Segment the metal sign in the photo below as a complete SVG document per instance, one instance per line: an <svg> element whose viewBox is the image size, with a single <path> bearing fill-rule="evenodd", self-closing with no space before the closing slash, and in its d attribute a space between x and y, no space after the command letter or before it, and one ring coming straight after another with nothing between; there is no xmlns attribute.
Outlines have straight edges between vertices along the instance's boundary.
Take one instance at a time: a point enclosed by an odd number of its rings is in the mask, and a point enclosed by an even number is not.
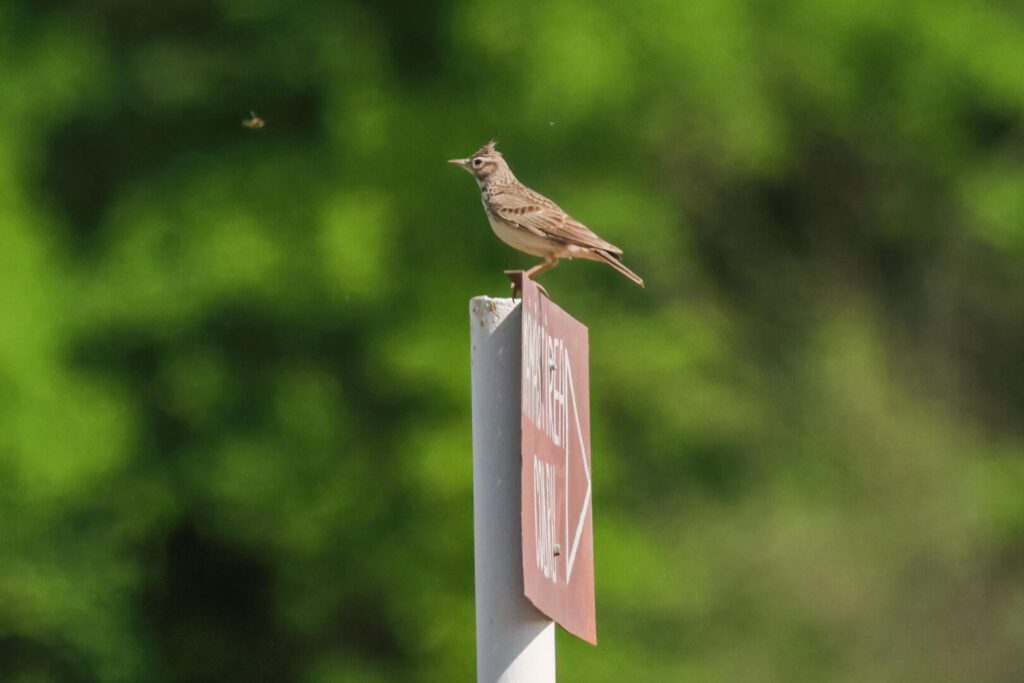
<svg viewBox="0 0 1024 683"><path fill-rule="evenodd" d="M596 645L596 621L594 583L589 394L589 353L587 328L556 305L527 277L521 279L522 301L522 541L525 594L537 608L574 635Z"/></svg>

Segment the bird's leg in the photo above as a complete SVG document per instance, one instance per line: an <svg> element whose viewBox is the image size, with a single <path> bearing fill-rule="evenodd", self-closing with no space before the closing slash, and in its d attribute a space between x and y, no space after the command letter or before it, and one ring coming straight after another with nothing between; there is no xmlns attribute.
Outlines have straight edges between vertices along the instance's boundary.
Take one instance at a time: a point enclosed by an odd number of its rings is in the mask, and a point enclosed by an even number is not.
<svg viewBox="0 0 1024 683"><path fill-rule="evenodd" d="M524 276L534 280L534 276L538 275L552 268L557 265L558 259L552 256L547 256L542 264L538 264L525 272Z"/></svg>
<svg viewBox="0 0 1024 683"><path fill-rule="evenodd" d="M544 272L552 268L557 265L558 259L552 256L547 256L542 263L538 264L525 272L522 277L531 279L539 290L549 299L551 298L545 288L534 280L534 276Z"/></svg>

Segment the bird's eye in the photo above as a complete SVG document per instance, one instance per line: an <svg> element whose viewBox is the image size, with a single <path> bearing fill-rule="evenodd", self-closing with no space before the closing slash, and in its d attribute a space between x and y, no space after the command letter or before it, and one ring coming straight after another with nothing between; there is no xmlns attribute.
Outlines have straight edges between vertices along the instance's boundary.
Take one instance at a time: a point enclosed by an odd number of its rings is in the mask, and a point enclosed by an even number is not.
<svg viewBox="0 0 1024 683"><path fill-rule="evenodd" d="M475 168L479 168L481 167L483 162L481 158L475 158L472 162L473 167Z"/></svg>

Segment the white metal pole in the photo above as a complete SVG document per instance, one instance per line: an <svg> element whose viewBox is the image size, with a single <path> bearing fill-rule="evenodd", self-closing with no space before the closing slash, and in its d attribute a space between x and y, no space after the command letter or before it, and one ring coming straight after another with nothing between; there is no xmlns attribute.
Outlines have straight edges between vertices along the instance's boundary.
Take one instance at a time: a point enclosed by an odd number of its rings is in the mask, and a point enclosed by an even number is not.
<svg viewBox="0 0 1024 683"><path fill-rule="evenodd" d="M513 300L476 297L470 301L472 401L477 679L478 683L554 683L556 675L554 623L535 608L524 595L521 541L521 441L520 426L521 308Z"/></svg>

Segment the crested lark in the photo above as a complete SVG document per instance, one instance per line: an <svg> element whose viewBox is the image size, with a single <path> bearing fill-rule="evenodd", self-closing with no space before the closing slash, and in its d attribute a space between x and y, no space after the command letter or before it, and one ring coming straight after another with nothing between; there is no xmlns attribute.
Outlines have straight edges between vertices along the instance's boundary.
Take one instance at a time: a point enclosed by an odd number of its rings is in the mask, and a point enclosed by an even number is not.
<svg viewBox="0 0 1024 683"><path fill-rule="evenodd" d="M493 231L505 243L520 251L544 258L543 262L526 271L526 277L532 277L554 267L560 258L582 258L606 263L642 287L644 281L621 262L622 250L599 237L584 225L570 216L552 201L525 186L517 180L493 140L466 159L453 159L448 162L459 165L473 175L480 187L483 205Z"/></svg>

